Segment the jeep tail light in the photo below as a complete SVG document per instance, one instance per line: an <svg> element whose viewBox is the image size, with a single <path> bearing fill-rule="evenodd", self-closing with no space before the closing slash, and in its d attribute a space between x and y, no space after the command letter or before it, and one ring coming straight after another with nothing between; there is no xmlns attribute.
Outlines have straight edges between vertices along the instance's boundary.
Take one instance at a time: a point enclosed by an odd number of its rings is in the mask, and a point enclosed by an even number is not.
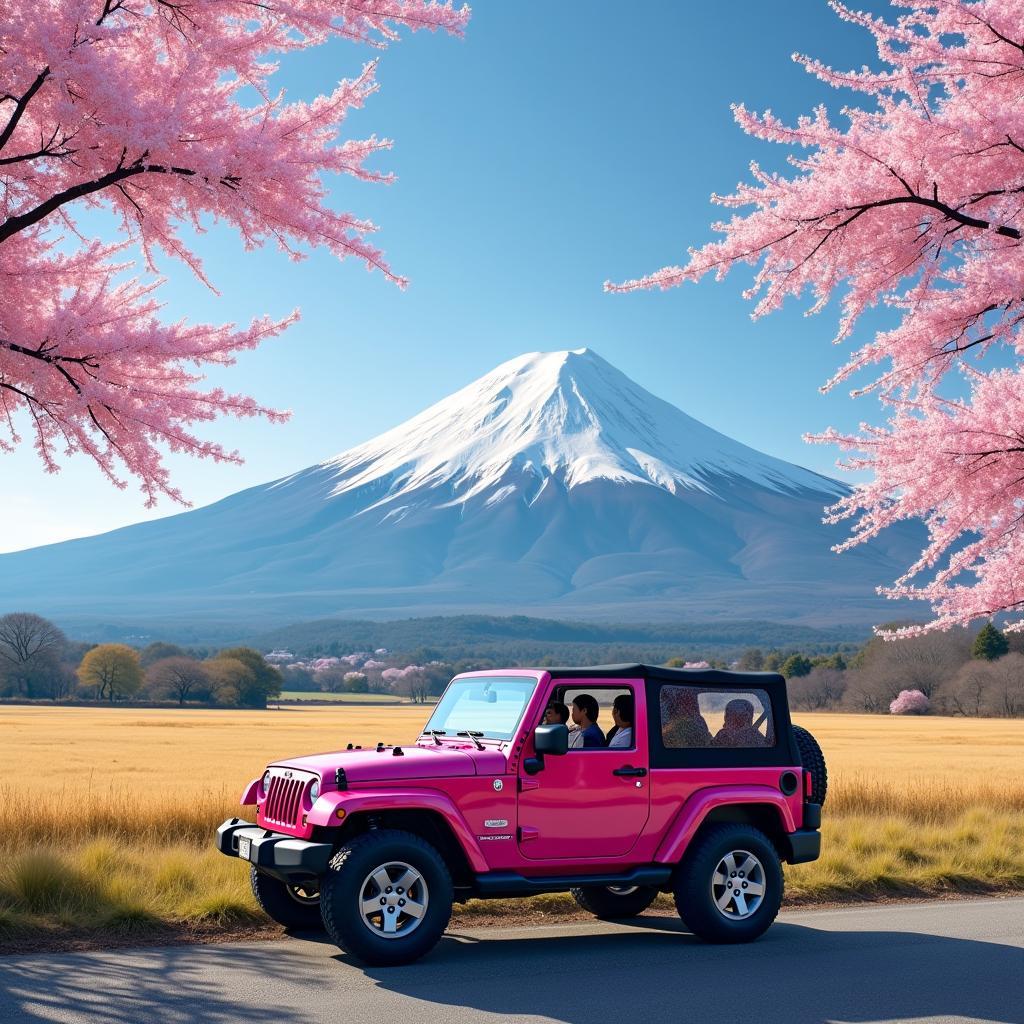
<svg viewBox="0 0 1024 1024"><path fill-rule="evenodd" d="M813 782L811 774L808 771L804 770L804 790L805 798L810 798L813 788Z"/></svg>

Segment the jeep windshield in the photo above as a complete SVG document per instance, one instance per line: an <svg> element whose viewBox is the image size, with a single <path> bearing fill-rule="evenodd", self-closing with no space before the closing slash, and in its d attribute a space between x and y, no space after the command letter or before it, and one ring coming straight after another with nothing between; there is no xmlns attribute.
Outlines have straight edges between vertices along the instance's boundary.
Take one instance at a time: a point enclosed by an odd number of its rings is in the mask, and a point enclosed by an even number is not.
<svg viewBox="0 0 1024 1024"><path fill-rule="evenodd" d="M527 705L537 686L537 679L520 676L480 676L453 680L446 689L424 730L424 735L436 734L454 737L460 734L508 741L514 736Z"/></svg>

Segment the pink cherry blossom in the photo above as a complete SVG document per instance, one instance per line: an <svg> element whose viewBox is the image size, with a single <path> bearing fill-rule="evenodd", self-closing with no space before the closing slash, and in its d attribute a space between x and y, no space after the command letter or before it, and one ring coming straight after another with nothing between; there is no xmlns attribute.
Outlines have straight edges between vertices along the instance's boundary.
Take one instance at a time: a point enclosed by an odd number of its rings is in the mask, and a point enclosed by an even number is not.
<svg viewBox="0 0 1024 1024"><path fill-rule="evenodd" d="M921 690L902 690L889 706L890 713L895 715L904 714L926 714L930 708L930 703L928 698Z"/></svg>
<svg viewBox="0 0 1024 1024"><path fill-rule="evenodd" d="M397 38L401 27L462 34L470 11L429 0L187 0L5 0L0 18L0 451L19 444L18 423L26 423L46 470L57 471L59 456L83 451L121 488L120 471L137 477L150 506L161 493L182 501L161 459L164 449L233 462L239 455L196 435L193 427L223 414L281 419L285 416L246 397L200 388L199 366L230 364L238 353L278 334L297 317L257 318L249 326L193 324L163 317L154 282L127 277L131 248L138 247L151 273L162 254L181 261L208 284L200 257L181 238L183 224L201 233L211 218L234 226L246 250L272 243L293 260L320 246L340 258L353 257L403 287L404 283L369 239L376 226L329 203L326 183L333 174L389 183L391 176L366 166L369 157L390 145L388 139L342 139L343 120L376 90L375 62L314 100L289 102L271 87L275 55L310 48L338 36L379 49ZM91 206L112 211L122 235L113 245L88 236L77 215Z"/></svg>
<svg viewBox="0 0 1024 1024"><path fill-rule="evenodd" d="M829 510L828 521L853 520L851 536L838 550L868 541L895 522L920 519L930 532L926 549L894 584L879 590L891 598L924 598L935 610L931 623L886 634L893 636L949 627L1024 607L1024 377L1019 360L1024 351L1024 251L1020 245L1024 226L1024 0L901 0L893 5L904 12L890 22L831 3L841 18L872 33L883 69L841 72L800 54L795 59L823 82L862 93L869 103L842 109L843 127L834 124L823 106L789 126L774 115L735 107L736 121L750 136L795 147L790 175L769 173L752 164L752 181L714 200L737 213L713 227L725 237L690 252L688 263L607 288L617 291L674 286L713 273L719 279L741 263L757 268L746 297L756 300L755 318L779 308L786 298L808 297L812 314L838 296L842 310L834 343L849 344L864 312L883 303L897 312L899 324L857 347L823 390L871 375L851 393L875 392L892 411L884 426L863 425L855 435L830 430L809 440L835 443L850 456L839 465L850 470L870 470L874 476ZM979 361L991 352L1012 365L1006 370ZM1007 627L1024 630L1024 618Z"/></svg>

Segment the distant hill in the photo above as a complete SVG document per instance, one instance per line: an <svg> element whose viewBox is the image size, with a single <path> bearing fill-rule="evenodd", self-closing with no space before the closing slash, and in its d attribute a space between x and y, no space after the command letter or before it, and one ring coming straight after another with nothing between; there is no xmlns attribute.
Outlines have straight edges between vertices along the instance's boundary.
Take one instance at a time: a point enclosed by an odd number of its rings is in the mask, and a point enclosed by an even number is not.
<svg viewBox="0 0 1024 1024"><path fill-rule="evenodd" d="M386 619L476 612L596 621L702 622L769 621L818 627L866 627L886 614L874 587L895 578L921 549L921 536L910 527L892 528L882 538L839 557L829 550L845 530L821 524L822 508L846 492L841 483L742 445L647 392L589 349L529 354L510 361L392 430L323 463L200 509L97 536L0 556L0 609L29 608L69 623L213 623L270 629L276 622L328 617Z"/></svg>

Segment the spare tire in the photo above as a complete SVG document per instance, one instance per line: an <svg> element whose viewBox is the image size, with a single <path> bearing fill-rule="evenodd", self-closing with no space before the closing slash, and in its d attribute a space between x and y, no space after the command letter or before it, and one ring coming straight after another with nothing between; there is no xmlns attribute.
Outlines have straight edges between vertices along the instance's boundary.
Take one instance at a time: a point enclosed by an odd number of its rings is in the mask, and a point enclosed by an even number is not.
<svg viewBox="0 0 1024 1024"><path fill-rule="evenodd" d="M809 798L811 802L823 805L827 790L827 771L825 759L819 744L811 733L802 727L793 725L793 732L800 755L802 765L811 777L812 786Z"/></svg>

